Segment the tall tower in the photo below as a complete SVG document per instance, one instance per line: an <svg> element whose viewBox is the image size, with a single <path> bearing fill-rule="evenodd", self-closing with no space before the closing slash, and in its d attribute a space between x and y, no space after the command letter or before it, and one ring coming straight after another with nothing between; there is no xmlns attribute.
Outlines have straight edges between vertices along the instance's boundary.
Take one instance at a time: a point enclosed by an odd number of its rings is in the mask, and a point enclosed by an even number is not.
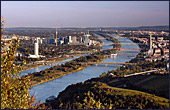
<svg viewBox="0 0 170 110"><path fill-rule="evenodd" d="M56 29L56 40L55 38L56 45L57 47L57 36L58 32L57 31L57 26Z"/></svg>
<svg viewBox="0 0 170 110"><path fill-rule="evenodd" d="M72 37L70 36L67 38L69 39L69 43L73 42L72 41Z"/></svg>
<svg viewBox="0 0 170 110"><path fill-rule="evenodd" d="M152 34L150 34L150 37L148 41L149 48L148 52L148 56L152 56L153 54L152 41Z"/></svg>
<svg viewBox="0 0 170 110"><path fill-rule="evenodd" d="M152 49L152 34L150 34L149 45L149 49Z"/></svg>
<svg viewBox="0 0 170 110"><path fill-rule="evenodd" d="M38 53L38 39L36 38L34 42L34 54L38 57L39 56Z"/></svg>

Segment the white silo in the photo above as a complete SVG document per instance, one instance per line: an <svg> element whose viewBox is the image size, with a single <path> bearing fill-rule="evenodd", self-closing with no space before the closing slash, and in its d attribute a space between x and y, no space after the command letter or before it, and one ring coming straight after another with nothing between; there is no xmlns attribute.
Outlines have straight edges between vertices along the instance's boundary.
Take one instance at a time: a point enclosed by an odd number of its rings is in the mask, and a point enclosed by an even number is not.
<svg viewBox="0 0 170 110"><path fill-rule="evenodd" d="M34 53L38 58L38 39L35 39L34 46Z"/></svg>

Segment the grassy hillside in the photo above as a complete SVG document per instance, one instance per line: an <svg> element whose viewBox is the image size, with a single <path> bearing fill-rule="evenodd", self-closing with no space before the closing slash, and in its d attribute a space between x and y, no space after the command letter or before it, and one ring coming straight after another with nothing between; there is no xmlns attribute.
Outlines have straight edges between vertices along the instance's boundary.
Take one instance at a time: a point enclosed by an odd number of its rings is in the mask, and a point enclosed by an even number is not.
<svg viewBox="0 0 170 110"><path fill-rule="evenodd" d="M134 90L124 89L112 87L106 84L107 83L97 82L91 82L87 81L83 83L80 83L68 86L64 91L60 93L58 97L54 100L47 103L45 104L51 107L53 109L168 109L169 107L169 100L164 98L160 97L150 94Z"/></svg>
<svg viewBox="0 0 170 110"><path fill-rule="evenodd" d="M142 75L130 77L127 79L125 79L129 81L129 83L127 85L128 88L131 89L135 88L135 90L138 90L154 94L162 97L169 98L169 74L164 74L166 75L157 74L159 75L148 75L146 76Z"/></svg>
<svg viewBox="0 0 170 110"><path fill-rule="evenodd" d="M169 74L153 74L149 75L139 75L128 77L122 77L106 76L102 76L95 78L93 78L87 81L93 82L91 81L99 81L108 84L110 86L114 87L125 88L130 89L137 90L145 92L152 94L154 94L161 97L168 98L169 100Z"/></svg>

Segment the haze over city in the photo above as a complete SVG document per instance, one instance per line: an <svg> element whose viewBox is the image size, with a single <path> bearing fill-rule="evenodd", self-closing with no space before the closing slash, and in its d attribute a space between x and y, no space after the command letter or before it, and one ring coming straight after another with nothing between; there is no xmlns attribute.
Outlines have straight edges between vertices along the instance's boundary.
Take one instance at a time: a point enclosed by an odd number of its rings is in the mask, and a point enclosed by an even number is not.
<svg viewBox="0 0 170 110"><path fill-rule="evenodd" d="M165 25L169 25L169 1L126 1L128 2L122 1L49 1L12 1L1 1L1 16L3 16L7 22L4 27L57 27L94 27L120 27L141 26L146 26Z"/></svg>

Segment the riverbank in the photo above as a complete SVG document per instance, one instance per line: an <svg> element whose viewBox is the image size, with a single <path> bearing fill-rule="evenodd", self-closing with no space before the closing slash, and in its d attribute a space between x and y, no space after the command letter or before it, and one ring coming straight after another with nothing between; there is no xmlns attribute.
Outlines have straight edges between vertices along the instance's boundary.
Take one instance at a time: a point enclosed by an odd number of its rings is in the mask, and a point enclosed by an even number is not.
<svg viewBox="0 0 170 110"><path fill-rule="evenodd" d="M58 78L63 77L63 76L71 73L80 71L85 68L88 67L89 66L84 67L81 67L76 70L75 70L71 72L65 72L57 73L61 76L54 77L50 79L43 81L34 83L33 81L32 84L29 86L31 87L35 86L39 84L46 83L50 81L54 80Z"/></svg>

